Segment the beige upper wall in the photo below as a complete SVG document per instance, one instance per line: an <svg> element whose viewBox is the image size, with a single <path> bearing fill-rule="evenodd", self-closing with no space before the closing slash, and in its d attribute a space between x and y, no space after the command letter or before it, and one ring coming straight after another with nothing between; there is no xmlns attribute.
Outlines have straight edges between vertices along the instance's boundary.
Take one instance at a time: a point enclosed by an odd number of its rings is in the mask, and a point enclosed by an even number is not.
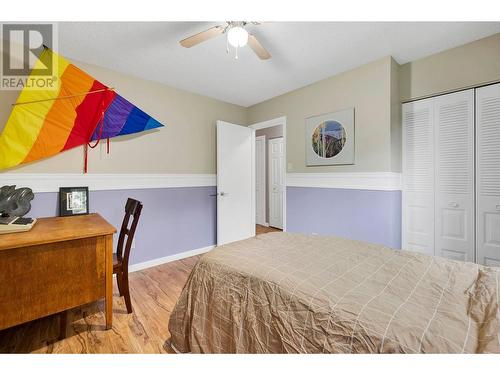
<svg viewBox="0 0 500 375"><path fill-rule="evenodd" d="M390 133L391 113L390 92L391 58L388 57L288 93L253 106L248 109L248 120L249 124L263 121L282 116L287 116L287 152L288 172L352 172L391 171L391 137ZM306 167L305 158L305 118L312 116L344 109L355 107L355 164L334 166Z"/></svg>
<svg viewBox="0 0 500 375"><path fill-rule="evenodd" d="M119 93L166 125L164 129L148 134L121 137L112 140L110 156L105 154L104 148L91 150L89 157L89 171L96 173L214 173L216 152L215 131L215 121L219 119L240 124L249 124L283 116L287 116L287 161L292 164L288 172L352 172L401 171L401 109L400 102L426 96L500 80L500 33L492 36L400 66L392 58L388 57L288 93L248 108L244 108L156 83L128 76L106 69L82 63L76 64L104 83L115 87ZM305 167L305 118L342 109L355 107L356 141L356 161L354 165L316 167ZM81 173L83 163L83 151L80 147L48 159L10 170L7 172ZM19 93L0 90L0 131Z"/></svg>
<svg viewBox="0 0 500 375"><path fill-rule="evenodd" d="M342 172L401 171L401 102L498 81L500 81L500 33L489 37L417 60L400 66L391 58L386 58L269 100L249 108L247 121L251 123L268 120L280 116L287 116L287 158L292 167L288 172ZM319 167L305 167L305 156L304 122L307 117L349 107L355 107L356 143L356 165Z"/></svg>
<svg viewBox="0 0 500 375"><path fill-rule="evenodd" d="M215 146L215 124L217 119L246 125L246 108L223 102L203 96L172 88L164 85L121 74L111 70L75 61L76 65L105 84L116 88L118 93L167 126L158 131L115 138L111 140L111 152L108 156L103 145L89 151L89 173L216 173ZM83 148L79 147L49 158L5 171L8 172L41 173L81 173L83 169ZM0 132L6 122L11 110L11 104L15 102L18 92L0 91Z"/></svg>
<svg viewBox="0 0 500 375"><path fill-rule="evenodd" d="M400 97L402 101L406 101L447 92L484 84L500 80L500 33L483 39L435 54L419 60L405 64L400 67Z"/></svg>

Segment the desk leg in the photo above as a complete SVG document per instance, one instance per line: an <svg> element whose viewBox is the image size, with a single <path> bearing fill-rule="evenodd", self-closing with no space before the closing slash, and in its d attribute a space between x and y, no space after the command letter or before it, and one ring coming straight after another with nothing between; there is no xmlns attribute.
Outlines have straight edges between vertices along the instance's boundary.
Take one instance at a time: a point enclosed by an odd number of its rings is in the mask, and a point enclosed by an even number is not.
<svg viewBox="0 0 500 375"><path fill-rule="evenodd" d="M105 309L106 325L106 329L112 329L113 305L113 265L112 261L113 247L113 235L107 235L105 241L106 270L105 281Z"/></svg>
<svg viewBox="0 0 500 375"><path fill-rule="evenodd" d="M60 313L59 312L60 326L60 331L59 340L62 340L66 338L67 332L67 320L68 310L65 310Z"/></svg>

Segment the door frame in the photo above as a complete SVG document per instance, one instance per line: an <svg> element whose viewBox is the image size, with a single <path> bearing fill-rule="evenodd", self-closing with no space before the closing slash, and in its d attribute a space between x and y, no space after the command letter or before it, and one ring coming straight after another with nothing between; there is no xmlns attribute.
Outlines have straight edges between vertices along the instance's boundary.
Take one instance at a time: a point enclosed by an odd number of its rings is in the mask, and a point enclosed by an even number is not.
<svg viewBox="0 0 500 375"><path fill-rule="evenodd" d="M257 216L256 218L256 224L266 226L270 225L266 219L267 204L266 203L267 199L266 194L267 180L266 169L267 171L266 160L266 148L267 140L265 135L261 136L255 136L256 143L258 140L264 142L263 150L263 154L262 165L263 169L260 173L261 180L263 185L264 193L260 195L264 202L259 202L256 195L255 199L256 207L260 205L264 207L263 218L259 224ZM255 166L258 167L257 160L257 148L256 146L255 157L256 161L255 162ZM256 168L256 180L257 182L257 176L258 172ZM257 208L256 211L257 213Z"/></svg>
<svg viewBox="0 0 500 375"><path fill-rule="evenodd" d="M283 171L285 178L283 193L283 205L282 209L283 221L283 232L286 232L286 227L287 219L286 215L287 209L286 211L287 203L286 205L287 189L287 139L286 132L287 126L286 122L287 122L286 116L280 117L261 122L255 123L247 127L257 130L272 127L279 125L283 125L283 135L284 153L283 157L284 161L283 166Z"/></svg>

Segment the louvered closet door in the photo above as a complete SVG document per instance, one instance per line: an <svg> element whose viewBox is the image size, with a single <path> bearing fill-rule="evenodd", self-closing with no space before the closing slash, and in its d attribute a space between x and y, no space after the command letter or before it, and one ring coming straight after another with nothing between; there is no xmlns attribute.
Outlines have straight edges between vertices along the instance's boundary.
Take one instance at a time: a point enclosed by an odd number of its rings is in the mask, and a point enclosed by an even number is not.
<svg viewBox="0 0 500 375"><path fill-rule="evenodd" d="M477 262L486 265L500 267L500 84L490 85L476 90L476 189L477 193L476 198L476 240Z"/></svg>
<svg viewBox="0 0 500 375"><path fill-rule="evenodd" d="M434 98L435 160L435 255L463 261L474 261L474 248L475 244L474 233L474 90L468 90Z"/></svg>
<svg viewBox="0 0 500 375"><path fill-rule="evenodd" d="M415 102L403 104L403 211L403 221L402 225L403 243L402 249L434 255L434 164L433 103L433 99L428 99Z"/></svg>

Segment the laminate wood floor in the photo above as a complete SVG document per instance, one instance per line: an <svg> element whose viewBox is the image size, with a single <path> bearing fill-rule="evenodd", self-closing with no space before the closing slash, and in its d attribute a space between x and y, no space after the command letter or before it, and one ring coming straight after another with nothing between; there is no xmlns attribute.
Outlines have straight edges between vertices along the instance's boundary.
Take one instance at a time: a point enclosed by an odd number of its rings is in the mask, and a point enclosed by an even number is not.
<svg viewBox="0 0 500 375"><path fill-rule="evenodd" d="M272 227L268 227L256 224L256 233L257 235L266 233L275 232L280 232L283 230L276 228Z"/></svg>
<svg viewBox="0 0 500 375"><path fill-rule="evenodd" d="M67 339L58 340L59 330L59 319L57 315L47 317L4 330L0 331L0 353L170 353L174 353L166 342L169 338L168 323L170 314L190 273L199 256L176 261L144 270L131 273L129 277L132 303L134 312L127 315L123 298L119 296L115 280L114 282L113 325L112 330L105 330L104 302L94 303L68 311Z"/></svg>
<svg viewBox="0 0 500 375"><path fill-rule="evenodd" d="M123 298L119 296L115 279L114 283L113 316L113 328L105 331L104 301L83 306L68 311L67 337L59 341L59 315L54 315L0 331L0 353L174 353L166 341L170 338L168 323L170 314L192 269L200 256L196 256L131 273L129 277L131 296L134 313L127 314ZM279 231L279 229L257 225L257 234Z"/></svg>

